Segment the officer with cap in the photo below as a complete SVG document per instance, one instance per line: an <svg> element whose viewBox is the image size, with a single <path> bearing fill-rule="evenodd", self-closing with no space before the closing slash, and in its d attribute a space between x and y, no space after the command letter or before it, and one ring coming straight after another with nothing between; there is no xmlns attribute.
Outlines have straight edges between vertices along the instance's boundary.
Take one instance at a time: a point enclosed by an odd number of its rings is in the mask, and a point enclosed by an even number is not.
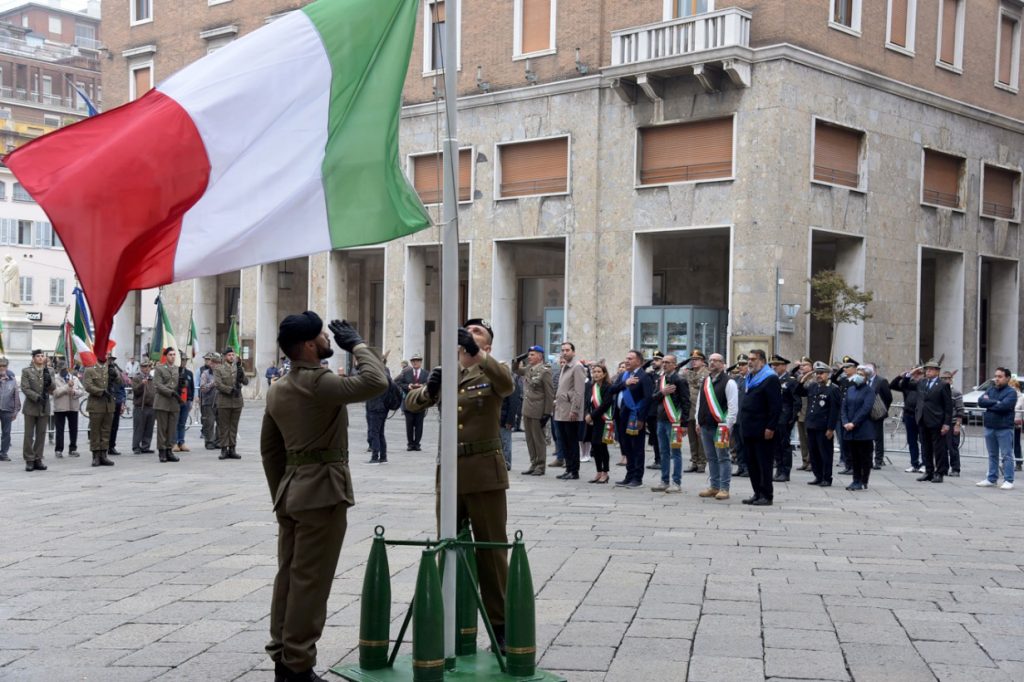
<svg viewBox="0 0 1024 682"><path fill-rule="evenodd" d="M506 492L509 485L500 436L500 412L503 399L515 390L510 369L489 354L494 333L486 319L474 318L467 321L458 331L459 358L458 373L458 405L457 526L461 527L468 519L476 541L507 543L507 519ZM503 549L477 549L476 556L481 595L500 646L504 647L505 595L508 571L507 551ZM441 367L436 367L431 373L425 386L410 392L405 400L408 410L422 411L438 403L441 387Z"/></svg>
<svg viewBox="0 0 1024 682"><path fill-rule="evenodd" d="M691 473L696 472L703 473L706 469L707 462L696 421L696 410L698 402L698 395L705 380L709 374L709 370L706 366L706 357L702 350L694 349L691 353L687 363L686 378L688 382L690 393L690 404L687 425L687 431L691 456L690 465L684 472Z"/></svg>
<svg viewBox="0 0 1024 682"><path fill-rule="evenodd" d="M179 373L176 348L168 347L163 350L161 363L156 368L154 380L156 395L154 406L157 424L157 446L159 463L180 461L172 450L176 442L176 428L181 404L184 402L180 394Z"/></svg>
<svg viewBox="0 0 1024 682"><path fill-rule="evenodd" d="M212 351L204 355L205 365L200 369L198 390L199 394L202 426L202 433L206 450L214 450L218 448L218 440L216 423L217 403L217 391L215 387L215 377L214 372L221 360L220 354Z"/></svg>
<svg viewBox="0 0 1024 682"><path fill-rule="evenodd" d="M260 440L263 465L278 523L278 571L274 583L270 617L270 641L265 648L275 664L275 681L323 681L314 670L317 658L316 642L320 639L326 619L327 604L347 526L347 509L355 502L348 464L347 404L366 401L384 393L389 384L379 353L367 346L353 326L344 321L335 320L328 325L337 346L356 357L359 373L342 377L319 364L334 353L320 317L310 310L298 315L289 315L280 324L277 342L291 362L291 371L269 387Z"/></svg>
<svg viewBox="0 0 1024 682"><path fill-rule="evenodd" d="M46 364L46 356L41 349L32 350L32 363L22 370L20 387L25 396L23 407L24 423L23 453L26 471L46 470L47 466L43 462L43 454L47 426L52 405L50 397L55 390L55 385L52 374Z"/></svg>
<svg viewBox="0 0 1024 682"><path fill-rule="evenodd" d="M151 446L155 422L154 408L156 395L154 383L154 375L151 358L144 356L137 372L131 376L133 403L133 422L132 453L137 454L152 454Z"/></svg>
<svg viewBox="0 0 1024 682"><path fill-rule="evenodd" d="M111 428L116 407L116 393L120 378L112 359L108 359L86 368L83 377L83 386L88 394L89 430L90 447L93 457L92 466L113 466L113 462L109 460L108 455Z"/></svg>
<svg viewBox="0 0 1024 682"><path fill-rule="evenodd" d="M800 407L799 399L795 394L795 389L798 382L787 369L790 361L778 354L773 354L768 363L779 378L781 391L782 405L775 437L775 475L772 481L779 482L789 482L792 466L792 446L791 442L792 430L795 424Z"/></svg>
<svg viewBox="0 0 1024 682"><path fill-rule="evenodd" d="M241 387L249 383L243 367L233 348L227 347L224 351L222 365L215 370L215 382L218 393L217 401L218 417L217 415L219 442L221 453L218 459L241 459L236 450L236 444L238 425L244 401L241 392Z"/></svg>
<svg viewBox="0 0 1024 682"><path fill-rule="evenodd" d="M427 371L422 367L423 359L421 354L417 353L410 358L410 365L402 370L395 382L404 396L410 391L423 385L427 377ZM420 451L425 412L410 412L402 407L406 423L407 451Z"/></svg>
<svg viewBox="0 0 1024 682"><path fill-rule="evenodd" d="M546 462L546 445L542 426L544 418L552 413L554 405L554 387L550 365L544 362L544 347L535 344L526 352L516 357L513 362L512 371L523 377L524 392L522 411L526 439L530 460L530 467L521 474L540 476L545 474Z"/></svg>
<svg viewBox="0 0 1024 682"><path fill-rule="evenodd" d="M799 383L795 392L797 396L806 397L807 403L806 425L810 463L814 478L807 484L827 487L832 485L833 456L834 452L834 436L839 427L842 396L839 388L829 380L830 367L822 362L815 362L812 368L813 380Z"/></svg>

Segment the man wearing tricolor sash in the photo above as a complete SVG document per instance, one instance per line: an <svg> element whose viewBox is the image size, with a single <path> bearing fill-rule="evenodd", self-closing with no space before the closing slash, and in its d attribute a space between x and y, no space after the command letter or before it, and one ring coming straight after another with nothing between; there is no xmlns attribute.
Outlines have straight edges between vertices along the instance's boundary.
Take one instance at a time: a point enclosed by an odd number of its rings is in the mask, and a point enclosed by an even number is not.
<svg viewBox="0 0 1024 682"><path fill-rule="evenodd" d="M682 459L681 450L687 427L687 417L690 411L689 383L678 374L676 355L668 354L662 358L662 372L657 381L656 392L653 398L657 405L657 422L656 431L661 454L661 482L651 487L653 492L677 493L681 492ZM672 476L670 485L670 462Z"/></svg>
<svg viewBox="0 0 1024 682"><path fill-rule="evenodd" d="M715 353L709 357L709 373L702 383L696 411L701 440L708 459L709 475L709 488L699 493L699 497L729 500L732 469L729 446L731 432L735 424L738 413L738 389L736 383L725 371L725 361L722 355Z"/></svg>

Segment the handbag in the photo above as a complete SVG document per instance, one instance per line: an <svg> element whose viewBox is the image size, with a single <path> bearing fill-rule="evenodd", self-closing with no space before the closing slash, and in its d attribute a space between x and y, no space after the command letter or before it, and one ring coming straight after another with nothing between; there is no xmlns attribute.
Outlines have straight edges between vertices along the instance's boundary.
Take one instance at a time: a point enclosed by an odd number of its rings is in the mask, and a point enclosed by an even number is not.
<svg viewBox="0 0 1024 682"><path fill-rule="evenodd" d="M873 403L870 414L870 418L876 421L887 416L887 410L881 397L877 394L875 394Z"/></svg>

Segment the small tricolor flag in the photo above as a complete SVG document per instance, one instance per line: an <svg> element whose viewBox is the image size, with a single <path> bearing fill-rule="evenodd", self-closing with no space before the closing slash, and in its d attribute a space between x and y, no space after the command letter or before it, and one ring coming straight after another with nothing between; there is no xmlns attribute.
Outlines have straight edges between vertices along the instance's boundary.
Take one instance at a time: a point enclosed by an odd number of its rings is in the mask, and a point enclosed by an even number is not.
<svg viewBox="0 0 1024 682"><path fill-rule="evenodd" d="M189 353L189 358L194 360L200 353L198 336L193 312L190 316L190 324L188 340L186 346Z"/></svg>
<svg viewBox="0 0 1024 682"><path fill-rule="evenodd" d="M226 347L233 349L236 355L240 355L240 345L239 338L237 317L232 316L228 334Z"/></svg>
<svg viewBox="0 0 1024 682"><path fill-rule="evenodd" d="M177 347L177 343L173 332L169 318L163 305L162 298L158 295L155 301L156 307L156 318L154 323L153 332L150 348L150 359L157 363L162 363L166 357L163 354L164 349L170 347L182 352Z"/></svg>

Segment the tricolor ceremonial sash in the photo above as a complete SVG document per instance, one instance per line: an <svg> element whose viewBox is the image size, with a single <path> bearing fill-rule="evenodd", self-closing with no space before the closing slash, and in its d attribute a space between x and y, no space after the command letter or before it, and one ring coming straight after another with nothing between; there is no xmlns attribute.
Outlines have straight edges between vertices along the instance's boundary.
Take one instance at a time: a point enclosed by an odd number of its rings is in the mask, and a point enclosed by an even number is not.
<svg viewBox="0 0 1024 682"><path fill-rule="evenodd" d="M710 375L705 380L703 387L704 396L709 410L716 423L720 423L727 420L727 413L719 403L713 388Z"/></svg>
<svg viewBox="0 0 1024 682"><path fill-rule="evenodd" d="M681 419L681 411L675 404L670 395L664 394L664 390L666 385L666 377L662 375L660 388L663 393L663 405L666 415L672 424L679 424Z"/></svg>

